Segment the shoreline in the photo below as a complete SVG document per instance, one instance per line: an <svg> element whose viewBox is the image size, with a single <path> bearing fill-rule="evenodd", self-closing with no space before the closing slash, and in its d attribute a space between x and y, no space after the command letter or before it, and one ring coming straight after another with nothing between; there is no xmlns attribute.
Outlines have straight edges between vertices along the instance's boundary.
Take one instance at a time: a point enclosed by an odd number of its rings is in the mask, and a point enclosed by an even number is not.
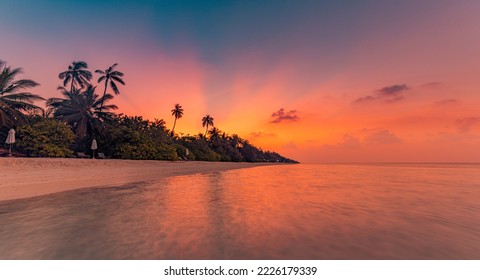
<svg viewBox="0 0 480 280"><path fill-rule="evenodd" d="M269 165L276 165L277 163L218 162L188 161L154 161L142 160L98 159L56 158L0 158L1 175L0 180L0 201L28 198L72 190L95 187L112 187L137 182L161 179L176 176L215 172Z"/></svg>

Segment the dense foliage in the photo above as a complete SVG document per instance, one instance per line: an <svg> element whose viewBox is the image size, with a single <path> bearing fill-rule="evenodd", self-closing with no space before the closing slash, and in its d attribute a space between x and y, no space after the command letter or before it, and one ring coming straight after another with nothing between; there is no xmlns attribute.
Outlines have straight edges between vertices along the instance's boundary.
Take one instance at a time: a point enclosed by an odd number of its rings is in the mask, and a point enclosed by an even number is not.
<svg viewBox="0 0 480 280"><path fill-rule="evenodd" d="M108 122L99 139L100 146L99 151L104 153L114 158L127 159L162 160L179 160L174 147L167 144L168 135L163 126L158 122L150 122L140 117L130 117L121 115L114 118Z"/></svg>
<svg viewBox="0 0 480 280"><path fill-rule="evenodd" d="M37 117L32 119L29 124L27 124L17 127L17 136L18 140L16 146L19 151L29 156L42 157L65 157L72 156L74 152L70 149L70 145L75 141L75 136L70 127L63 123L54 119L39 118Z"/></svg>
<svg viewBox="0 0 480 280"><path fill-rule="evenodd" d="M72 126L73 130L79 138L81 138L97 134L102 125L101 123L114 115L108 111L117 108L115 105L105 105L104 103L114 98L109 93L100 98L95 92L95 87L88 85L84 91L82 91L75 89L72 91L68 91L63 88L59 88L64 98L51 98L47 100L47 106L53 109L54 117L67 123Z"/></svg>

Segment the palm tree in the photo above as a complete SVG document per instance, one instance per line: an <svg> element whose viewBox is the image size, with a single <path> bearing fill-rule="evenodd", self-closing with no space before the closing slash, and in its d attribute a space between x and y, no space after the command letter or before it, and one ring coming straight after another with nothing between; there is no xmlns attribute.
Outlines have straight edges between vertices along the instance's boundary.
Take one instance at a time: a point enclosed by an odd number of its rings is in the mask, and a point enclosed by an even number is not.
<svg viewBox="0 0 480 280"><path fill-rule="evenodd" d="M166 122L162 119L154 119L154 120L151 124L151 126L157 128L161 128L163 130L167 129L166 128Z"/></svg>
<svg viewBox="0 0 480 280"><path fill-rule="evenodd" d="M176 105L175 103L175 108L171 110L172 114L175 118L174 123L171 134L172 136L174 135L174 131L176 124L177 119L181 118L182 117L184 113L183 114L184 109L177 103Z"/></svg>
<svg viewBox="0 0 480 280"><path fill-rule="evenodd" d="M6 66L6 62L0 61L0 124L9 127L13 126L17 123L23 122L26 118L25 113L29 111L41 111L41 108L33 104L34 101L39 100L45 100L39 96L26 91L28 89L39 85L38 83L27 79L15 80L15 75L22 73L21 68L12 69Z"/></svg>
<svg viewBox="0 0 480 280"><path fill-rule="evenodd" d="M123 73L115 70L114 71L115 67L119 64L115 63L114 64L104 71L100 70L97 70L94 72L103 75L99 77L98 82L99 83L105 81L103 97L105 95L110 81L110 86L114 93L116 95L120 94L120 92L115 82L117 82L123 85L125 85L125 83L121 77L125 76L124 75Z"/></svg>
<svg viewBox="0 0 480 280"><path fill-rule="evenodd" d="M206 116L202 118L202 126L204 127L206 126L205 136L206 138L206 133L207 135L209 125L212 126L214 125L214 121L213 117L209 116L211 115L206 115Z"/></svg>
<svg viewBox="0 0 480 280"><path fill-rule="evenodd" d="M229 135L225 132L223 132L221 136L221 138L224 142L225 141L230 139Z"/></svg>
<svg viewBox="0 0 480 280"><path fill-rule="evenodd" d="M233 134L231 137L231 142L233 147L236 148L240 148L243 146L242 142L243 144L243 139L238 136L237 134Z"/></svg>
<svg viewBox="0 0 480 280"><path fill-rule="evenodd" d="M47 100L47 106L53 108L54 112L54 117L63 121L71 125L75 133L81 138L86 136L91 135L101 127L101 123L114 115L108 110L117 109L117 105L101 105L114 98L111 94L107 94L100 98L99 95L95 94L95 87L90 85L82 93L80 90L68 91L64 88L60 88L64 98L51 98Z"/></svg>
<svg viewBox="0 0 480 280"><path fill-rule="evenodd" d="M70 92L74 92L74 85L78 86L79 88L83 88L88 85L92 77L91 71L85 70L88 66L86 62L82 61L74 62L68 68L68 70L63 72L59 74L59 78L63 80L63 84L65 88L70 81L71 83Z"/></svg>
<svg viewBox="0 0 480 280"><path fill-rule="evenodd" d="M44 118L52 118L53 116L53 110L54 112L53 108L50 107L46 108L44 111L43 109L42 116Z"/></svg>
<svg viewBox="0 0 480 280"><path fill-rule="evenodd" d="M210 135L210 140L215 140L219 139L221 132L218 128L214 127L209 131L208 132Z"/></svg>

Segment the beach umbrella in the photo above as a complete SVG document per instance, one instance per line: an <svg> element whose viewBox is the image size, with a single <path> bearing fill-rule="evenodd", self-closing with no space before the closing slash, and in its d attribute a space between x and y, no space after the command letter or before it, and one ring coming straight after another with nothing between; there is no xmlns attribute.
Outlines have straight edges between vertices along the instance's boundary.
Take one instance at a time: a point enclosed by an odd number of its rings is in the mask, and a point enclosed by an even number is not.
<svg viewBox="0 0 480 280"><path fill-rule="evenodd" d="M12 146L15 142L15 131L13 128L9 130L7 138L5 142L7 144L9 144L9 153L11 156L11 152Z"/></svg>
<svg viewBox="0 0 480 280"><path fill-rule="evenodd" d="M95 150L99 147L97 146L97 142L94 138L91 145L91 148L93 152L93 153L92 157L95 158Z"/></svg>

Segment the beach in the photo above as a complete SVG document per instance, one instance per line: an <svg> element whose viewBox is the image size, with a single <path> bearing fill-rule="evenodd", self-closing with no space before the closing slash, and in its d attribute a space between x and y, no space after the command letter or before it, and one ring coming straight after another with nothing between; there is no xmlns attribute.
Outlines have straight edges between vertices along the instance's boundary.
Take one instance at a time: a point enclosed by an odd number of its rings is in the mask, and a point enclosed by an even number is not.
<svg viewBox="0 0 480 280"><path fill-rule="evenodd" d="M83 188L94 187L117 186L135 182L142 182L160 179L173 176L215 172L266 165L269 163L250 163L182 161L171 162L167 161L123 160L111 159L103 160L91 159L59 158L0 158L1 175L0 186L0 201L31 197Z"/></svg>

